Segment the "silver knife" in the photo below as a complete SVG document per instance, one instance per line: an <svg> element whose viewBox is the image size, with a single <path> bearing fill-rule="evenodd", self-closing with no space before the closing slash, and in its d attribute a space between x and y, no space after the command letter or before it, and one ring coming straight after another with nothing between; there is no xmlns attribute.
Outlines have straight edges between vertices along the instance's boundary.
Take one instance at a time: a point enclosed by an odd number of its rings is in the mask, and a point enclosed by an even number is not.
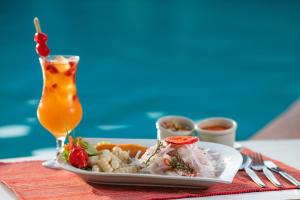
<svg viewBox="0 0 300 200"><path fill-rule="evenodd" d="M269 180L273 183L276 187L281 188L282 186L278 180L277 179L272 172L273 171L271 171L265 166L263 166L263 172L268 179Z"/></svg>
<svg viewBox="0 0 300 200"><path fill-rule="evenodd" d="M251 158L248 155L247 158L246 164L244 168L245 171L252 180L260 187L265 188L266 186L262 181L257 175L250 167L252 162Z"/></svg>
<svg viewBox="0 0 300 200"><path fill-rule="evenodd" d="M276 164L271 161L264 161L264 164L271 170L277 173L278 173L286 179L291 183L299 188L300 188L300 182L295 178L291 175L279 168Z"/></svg>

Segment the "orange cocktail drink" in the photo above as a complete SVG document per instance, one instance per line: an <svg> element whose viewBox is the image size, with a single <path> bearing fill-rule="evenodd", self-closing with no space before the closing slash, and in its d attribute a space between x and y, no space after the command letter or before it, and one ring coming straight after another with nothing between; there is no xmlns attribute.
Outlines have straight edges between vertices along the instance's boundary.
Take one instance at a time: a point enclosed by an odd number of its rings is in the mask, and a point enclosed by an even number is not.
<svg viewBox="0 0 300 200"><path fill-rule="evenodd" d="M40 62L42 67L44 84L43 89L42 96L38 107L37 114L39 120L42 125L46 129L57 138L64 139L69 131L73 130L77 126L81 120L82 116L82 108L78 98L75 81L77 66L79 60L79 56L49 56L47 57L41 57Z"/></svg>
<svg viewBox="0 0 300 200"><path fill-rule="evenodd" d="M57 56L50 55L50 50L47 44L48 37L41 29L38 18L34 17L34 23L36 31L34 36L34 40L36 43L36 51L40 58L39 58L43 74L43 89L42 96L39 103L37 114L38 119L42 126L48 130L56 139L57 147L56 146L57 151L55 159L48 160L42 163L44 167L54 168L58 168L57 161L61 152L62 152L65 139L68 133L74 129L80 122L82 117L82 108L77 94L76 83L76 73L79 60L79 56L63 56L59 55Z"/></svg>

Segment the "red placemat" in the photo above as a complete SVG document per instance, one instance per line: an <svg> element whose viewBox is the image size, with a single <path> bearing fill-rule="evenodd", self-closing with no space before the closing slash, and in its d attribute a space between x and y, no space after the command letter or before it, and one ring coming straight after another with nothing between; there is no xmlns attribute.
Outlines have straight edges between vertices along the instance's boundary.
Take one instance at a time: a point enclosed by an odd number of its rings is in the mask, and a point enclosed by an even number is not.
<svg viewBox="0 0 300 200"><path fill-rule="evenodd" d="M28 200L42 200L46 199L51 200L65 200L70 199L74 200L91 199L103 199L112 200L117 199L124 200L128 199L132 200L153 199L169 199L191 197L197 197L234 194L254 192L260 192L280 190L296 189L296 187L290 184L281 177L276 175L276 176L283 185L283 188L279 189L274 186L260 173L258 173L264 182L267 183L268 188L259 188L256 184L251 181L244 171L239 171L232 184L216 184L205 190L195 189L164 188L124 186L115 186L93 185L87 183L77 176L69 172L62 170L53 170L45 168L41 166L41 161L27 161L29 162L7 163L0 163L0 180L12 190L19 199ZM282 168L300 180L300 170L295 169L277 161L272 160ZM250 150L245 150L245 153L250 153Z"/></svg>

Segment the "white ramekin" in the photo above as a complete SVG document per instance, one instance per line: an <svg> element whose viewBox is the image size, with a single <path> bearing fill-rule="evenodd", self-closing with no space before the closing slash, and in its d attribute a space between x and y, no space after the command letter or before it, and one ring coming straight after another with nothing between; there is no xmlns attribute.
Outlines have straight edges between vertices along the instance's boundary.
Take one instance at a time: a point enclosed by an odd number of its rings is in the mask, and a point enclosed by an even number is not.
<svg viewBox="0 0 300 200"><path fill-rule="evenodd" d="M237 127L237 123L233 120L228 118L220 117L215 117L211 118L208 118L200 121L196 123L196 130L199 135L200 142L201 141L202 141L218 143L226 145L233 147L234 145ZM205 130L201 128L209 126L215 126L213 125L218 125L230 127L228 129L224 130L214 131L216 130Z"/></svg>
<svg viewBox="0 0 300 200"><path fill-rule="evenodd" d="M195 128L194 123L191 119L181 116L166 116L158 119L156 123L157 133L157 139L163 139L167 137L174 136L193 136L195 132ZM165 121L174 121L180 124L184 124L186 126L190 128L190 130L186 131L174 131L167 129L162 126L162 123Z"/></svg>

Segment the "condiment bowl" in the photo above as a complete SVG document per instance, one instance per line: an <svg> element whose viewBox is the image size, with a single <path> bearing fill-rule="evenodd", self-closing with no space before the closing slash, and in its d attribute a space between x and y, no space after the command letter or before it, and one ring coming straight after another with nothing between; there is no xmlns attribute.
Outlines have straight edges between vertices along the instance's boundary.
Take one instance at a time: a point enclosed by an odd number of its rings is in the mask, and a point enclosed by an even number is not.
<svg viewBox="0 0 300 200"><path fill-rule="evenodd" d="M194 122L190 119L186 117L180 116L166 116L159 118L156 123L157 133L157 139L163 139L167 137L174 136L190 136L194 135L195 131L195 129ZM177 126L178 130L175 130ZM175 126L171 125L174 124L175 124ZM170 128L166 127L169 126ZM182 129L182 130L179 129L183 128Z"/></svg>
<svg viewBox="0 0 300 200"><path fill-rule="evenodd" d="M199 137L200 141L204 141L209 142L218 143L233 147L235 139L237 127L237 123L233 120L228 118L220 117L215 117L211 118L208 118L200 121L196 123L196 130L199 135ZM224 127L225 128L220 128L220 127Z"/></svg>

